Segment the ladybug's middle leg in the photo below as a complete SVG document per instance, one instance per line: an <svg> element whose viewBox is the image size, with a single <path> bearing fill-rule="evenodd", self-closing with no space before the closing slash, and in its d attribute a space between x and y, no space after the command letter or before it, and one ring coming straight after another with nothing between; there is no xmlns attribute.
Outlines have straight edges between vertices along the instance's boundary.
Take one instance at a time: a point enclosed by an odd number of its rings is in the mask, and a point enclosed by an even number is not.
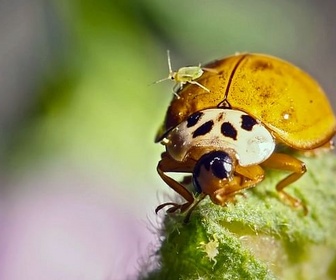
<svg viewBox="0 0 336 280"><path fill-rule="evenodd" d="M297 208L299 207L303 207L304 213L307 214L307 209L305 205L298 199L288 194L284 189L286 187L300 178L306 171L306 167L304 163L298 159L292 156L287 154L277 153L273 153L266 161L262 163L263 166L274 169L278 169L292 172L288 176L283 179L276 185L276 189L280 195L281 199L288 203L293 207Z"/></svg>

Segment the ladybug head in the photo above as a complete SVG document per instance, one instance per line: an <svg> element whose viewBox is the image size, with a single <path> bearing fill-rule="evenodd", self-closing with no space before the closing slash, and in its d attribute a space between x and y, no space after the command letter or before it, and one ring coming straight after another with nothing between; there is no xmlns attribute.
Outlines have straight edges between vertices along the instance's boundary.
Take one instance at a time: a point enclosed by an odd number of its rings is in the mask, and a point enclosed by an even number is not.
<svg viewBox="0 0 336 280"><path fill-rule="evenodd" d="M218 195L217 197L218 190L223 190L228 184L228 182L232 180L234 172L235 164L235 160L227 153L223 151L214 151L204 155L199 159L194 168L193 175L193 181L195 189L199 193L203 193L209 195L212 201L217 204L223 205L225 202Z"/></svg>

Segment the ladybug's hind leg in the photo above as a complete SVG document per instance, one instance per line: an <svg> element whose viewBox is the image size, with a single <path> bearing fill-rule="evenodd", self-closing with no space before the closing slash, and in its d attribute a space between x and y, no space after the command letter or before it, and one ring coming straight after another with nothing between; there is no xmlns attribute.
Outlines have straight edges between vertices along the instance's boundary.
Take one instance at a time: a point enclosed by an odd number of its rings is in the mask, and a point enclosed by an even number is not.
<svg viewBox="0 0 336 280"><path fill-rule="evenodd" d="M285 191L284 192L284 188L296 181L306 172L306 167L304 163L298 159L292 156L287 154L277 153L273 153L266 161L262 163L262 165L269 168L283 170L292 172L288 176L283 179L276 185L276 189L280 195L281 199L295 208L302 207L306 215L308 211L306 207L302 202L302 201L292 196Z"/></svg>

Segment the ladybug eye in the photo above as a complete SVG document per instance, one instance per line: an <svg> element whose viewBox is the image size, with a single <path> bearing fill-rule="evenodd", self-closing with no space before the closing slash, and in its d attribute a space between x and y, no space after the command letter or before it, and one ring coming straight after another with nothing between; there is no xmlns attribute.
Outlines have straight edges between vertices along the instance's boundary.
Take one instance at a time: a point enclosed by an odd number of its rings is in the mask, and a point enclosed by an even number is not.
<svg viewBox="0 0 336 280"><path fill-rule="evenodd" d="M229 178L231 174L232 170L232 161L230 157L226 154L220 157L215 157L210 163L210 167L212 172L217 178L222 179Z"/></svg>
<svg viewBox="0 0 336 280"><path fill-rule="evenodd" d="M203 184L211 184L211 181L216 181L226 179L231 179L233 172L233 161L231 157L225 152L219 151L215 151L204 155L199 159L195 166L193 174L194 184L196 191L200 193L204 191L202 187Z"/></svg>

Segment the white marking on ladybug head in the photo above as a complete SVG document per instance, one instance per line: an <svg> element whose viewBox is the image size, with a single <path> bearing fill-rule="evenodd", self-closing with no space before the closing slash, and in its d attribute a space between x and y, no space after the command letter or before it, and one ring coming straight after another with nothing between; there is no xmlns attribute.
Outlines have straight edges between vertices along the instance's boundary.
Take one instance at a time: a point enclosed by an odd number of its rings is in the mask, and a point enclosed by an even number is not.
<svg viewBox="0 0 336 280"><path fill-rule="evenodd" d="M170 131L166 137L170 141L166 141L166 148L169 154L177 161L182 161L189 156L190 149L196 147L199 149L204 149L205 152L212 150L224 151L229 149L234 151L239 164L243 166L258 164L264 161L273 153L275 146L275 142L273 137L269 131L257 120L243 112L238 110L228 109L207 109L195 113L186 120ZM193 159L198 160L198 158Z"/></svg>

